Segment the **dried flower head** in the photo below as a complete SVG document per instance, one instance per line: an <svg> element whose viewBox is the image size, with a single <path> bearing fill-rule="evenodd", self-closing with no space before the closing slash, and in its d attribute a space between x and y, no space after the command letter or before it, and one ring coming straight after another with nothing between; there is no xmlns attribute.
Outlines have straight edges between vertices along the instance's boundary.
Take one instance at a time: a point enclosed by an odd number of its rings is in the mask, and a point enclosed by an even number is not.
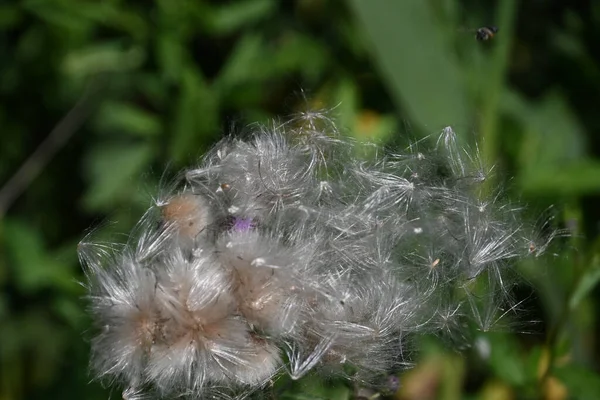
<svg viewBox="0 0 600 400"><path fill-rule="evenodd" d="M86 238L78 249L87 274L90 307L98 332L93 342L92 366L96 376L125 386L124 397L139 398L143 395L202 398L242 396L262 387L285 370L295 379L314 369L366 381L400 367L409 339L416 334L436 333L458 341L468 336L464 326L470 321L486 331L507 311L502 307L510 300L510 269L513 259L543 252L548 243L533 247L517 209L481 187L492 170L486 169L477 152L461 148L451 127L443 130L433 150L388 154L378 149L370 160L357 159L359 144L341 136L330 119L323 113L307 112L284 124L257 128L247 140L228 138L217 144L198 166L185 171L182 188L166 195L147 212L124 245L95 243Z"/></svg>

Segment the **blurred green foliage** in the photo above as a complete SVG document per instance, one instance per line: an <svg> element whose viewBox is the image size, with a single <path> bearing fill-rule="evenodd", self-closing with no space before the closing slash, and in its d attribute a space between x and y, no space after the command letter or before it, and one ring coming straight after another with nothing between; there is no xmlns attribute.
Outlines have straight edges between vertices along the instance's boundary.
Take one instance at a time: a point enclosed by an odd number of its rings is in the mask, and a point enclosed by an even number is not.
<svg viewBox="0 0 600 400"><path fill-rule="evenodd" d="M426 339L416 367L402 375L402 387L396 398L413 399L598 398L600 391L597 307L600 299L600 134L600 63L600 3L547 1L359 0L251 0L229 1L175 0L28 0L1 2L0 9L0 400L33 399L117 399L121 395L88 380L87 365L89 336L75 246L88 226L112 220L116 231L127 231L147 207L167 165L172 171L193 163L222 135L250 123L311 108L331 108L348 134L402 145L453 124L468 142L476 142L485 159L498 163L497 183L513 175L509 194L530 204L533 215L555 203L556 226L567 226L577 234L564 241L559 256L519 266L534 291L523 295L523 311L531 311L514 330L481 334L472 350L460 356ZM309 378L287 385L278 382L272 390L281 399L352 399L356 387ZM494 23L500 30L493 40L479 43L470 29Z"/></svg>

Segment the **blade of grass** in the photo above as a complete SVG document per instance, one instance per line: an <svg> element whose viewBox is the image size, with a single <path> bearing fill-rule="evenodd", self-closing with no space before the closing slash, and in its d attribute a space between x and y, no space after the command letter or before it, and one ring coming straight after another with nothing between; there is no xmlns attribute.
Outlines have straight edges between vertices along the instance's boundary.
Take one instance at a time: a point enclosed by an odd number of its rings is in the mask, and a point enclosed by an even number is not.
<svg viewBox="0 0 600 400"><path fill-rule="evenodd" d="M449 43L448 36L449 29L435 19L433 7L421 0L405 0L392 2L384 0L374 0L370 1L352 0L351 4L370 39L373 46L372 52L386 80L390 91L398 106L402 108L420 128L429 132L451 125L464 125L467 121L468 111L458 61Z"/></svg>

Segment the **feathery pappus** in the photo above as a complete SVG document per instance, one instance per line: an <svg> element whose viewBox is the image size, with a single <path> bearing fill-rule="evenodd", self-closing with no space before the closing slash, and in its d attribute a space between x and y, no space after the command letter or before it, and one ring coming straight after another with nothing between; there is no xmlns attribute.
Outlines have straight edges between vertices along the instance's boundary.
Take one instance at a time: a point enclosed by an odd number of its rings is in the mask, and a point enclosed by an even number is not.
<svg viewBox="0 0 600 400"><path fill-rule="evenodd" d="M183 171L181 183L155 199L124 243L101 243L91 234L82 240L77 251L86 272L89 310L95 324L91 365L95 378L122 387L124 398L157 398L177 396L211 399L239 398L260 390L285 373L295 380L314 370L366 383L383 376L391 376L408 365L403 356L411 345L411 337L430 332L452 340L467 341L466 323L489 329L510 303L511 266L514 261L545 249L548 244L533 245L534 235L520 215L520 208L502 200L500 194L478 191L491 172L480 159L478 151L461 146L452 127L445 128L430 149L412 147L400 153L377 151L373 159L358 159L360 143L343 136L327 113L312 112L299 115L286 122L256 127L248 138L227 137L218 144L195 165ZM492 286L485 311L476 304L481 297L472 281L481 278Z"/></svg>

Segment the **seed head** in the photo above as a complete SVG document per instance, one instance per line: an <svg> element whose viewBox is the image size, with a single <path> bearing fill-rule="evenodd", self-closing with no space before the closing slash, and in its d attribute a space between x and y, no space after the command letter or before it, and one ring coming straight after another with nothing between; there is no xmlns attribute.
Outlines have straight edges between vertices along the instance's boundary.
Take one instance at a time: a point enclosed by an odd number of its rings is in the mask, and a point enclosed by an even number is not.
<svg viewBox="0 0 600 400"><path fill-rule="evenodd" d="M182 185L164 196L143 216L125 244L97 243L87 237L78 248L87 274L90 310L98 332L92 344L92 368L97 377L124 386L123 398L189 396L193 398L233 398L253 392L287 371L295 380L313 369L365 382L374 381L406 366L411 337L433 332L461 345L469 342L469 323L487 331L511 310L512 263L527 255L539 256L558 234L546 233L544 241L529 239L531 230L520 216L520 209L503 200L499 192L489 193L481 187L491 171L474 151L461 147L452 128L445 128L431 151L413 146L404 153L390 154L369 143L370 161L357 158L363 145L342 137L330 118L321 112L305 112L286 123L254 128L254 134L245 140L228 138L216 145L197 166L184 171Z"/></svg>

